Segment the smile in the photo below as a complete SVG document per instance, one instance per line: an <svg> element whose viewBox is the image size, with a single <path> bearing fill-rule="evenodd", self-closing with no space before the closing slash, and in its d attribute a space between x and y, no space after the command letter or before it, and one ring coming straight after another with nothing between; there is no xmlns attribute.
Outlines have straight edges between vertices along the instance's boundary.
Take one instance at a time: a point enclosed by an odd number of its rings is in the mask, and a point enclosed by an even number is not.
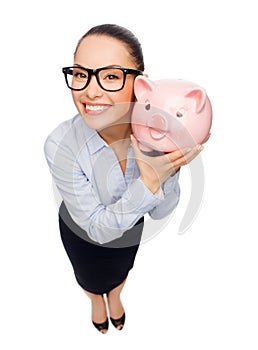
<svg viewBox="0 0 258 350"><path fill-rule="evenodd" d="M86 110L93 111L103 111L103 110L108 108L107 106L93 105L95 106L90 105L86 105Z"/></svg>
<svg viewBox="0 0 258 350"><path fill-rule="evenodd" d="M87 103L85 104L84 105L86 113L91 114L98 114L102 113L102 112L107 110L109 107L110 109L110 105L108 105L88 104Z"/></svg>

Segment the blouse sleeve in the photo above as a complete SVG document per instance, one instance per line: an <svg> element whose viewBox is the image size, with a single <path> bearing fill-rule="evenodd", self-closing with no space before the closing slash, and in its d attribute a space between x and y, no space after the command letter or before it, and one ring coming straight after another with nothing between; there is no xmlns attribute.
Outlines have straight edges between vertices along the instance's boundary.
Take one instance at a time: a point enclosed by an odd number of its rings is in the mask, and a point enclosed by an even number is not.
<svg viewBox="0 0 258 350"><path fill-rule="evenodd" d="M178 180L179 180L179 170L177 173L169 178L163 183L161 188L162 188L164 198L163 199L158 205L149 211L149 216L150 214L151 218L156 220L161 219L167 216L172 213L177 206L179 201L180 195L180 188Z"/></svg>
<svg viewBox="0 0 258 350"><path fill-rule="evenodd" d="M107 205L103 205L100 201L94 190L92 183L81 168L72 151L65 145L60 144L50 135L45 143L44 149L46 158L56 186L72 218L82 229L86 231L91 239L101 244L104 244L122 236L124 232L133 227L140 217L148 212L152 212L154 216L157 216L159 211L158 207L162 201L156 196L151 193L139 178L133 181L124 192L120 199L114 203Z"/></svg>

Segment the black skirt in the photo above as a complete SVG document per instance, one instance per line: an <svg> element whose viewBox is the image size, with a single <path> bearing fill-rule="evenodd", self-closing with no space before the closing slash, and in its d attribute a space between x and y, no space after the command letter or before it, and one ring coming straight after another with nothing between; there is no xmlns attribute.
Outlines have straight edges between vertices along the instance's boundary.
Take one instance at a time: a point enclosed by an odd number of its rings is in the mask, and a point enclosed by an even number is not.
<svg viewBox="0 0 258 350"><path fill-rule="evenodd" d="M77 282L86 291L96 294L103 294L108 292L121 284L126 278L130 270L133 266L140 242L143 229L144 221L143 217L129 230L124 233L122 237L105 244L100 244L91 240L85 231L83 230L73 221L63 202L59 210L59 224L62 242L72 265Z"/></svg>

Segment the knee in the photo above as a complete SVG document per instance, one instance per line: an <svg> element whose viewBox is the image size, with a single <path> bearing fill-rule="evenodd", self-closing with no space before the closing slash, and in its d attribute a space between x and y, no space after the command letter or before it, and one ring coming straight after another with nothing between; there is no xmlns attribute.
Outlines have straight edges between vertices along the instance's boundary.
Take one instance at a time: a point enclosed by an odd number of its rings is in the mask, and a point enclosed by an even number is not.
<svg viewBox="0 0 258 350"><path fill-rule="evenodd" d="M84 289L85 294L90 298L92 302L98 301L102 299L103 299L103 295L99 294L95 294L87 291L85 290Z"/></svg>
<svg viewBox="0 0 258 350"><path fill-rule="evenodd" d="M103 295L99 294L91 294L91 297L90 297L93 302L98 302L103 300Z"/></svg>

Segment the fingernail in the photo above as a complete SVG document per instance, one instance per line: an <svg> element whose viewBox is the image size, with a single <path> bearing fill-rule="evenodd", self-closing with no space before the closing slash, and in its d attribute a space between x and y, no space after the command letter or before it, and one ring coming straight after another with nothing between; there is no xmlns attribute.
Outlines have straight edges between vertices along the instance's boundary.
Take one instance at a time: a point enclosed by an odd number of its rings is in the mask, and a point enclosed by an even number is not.
<svg viewBox="0 0 258 350"><path fill-rule="evenodd" d="M204 147L201 145L197 145L197 150L199 151L203 150Z"/></svg>

